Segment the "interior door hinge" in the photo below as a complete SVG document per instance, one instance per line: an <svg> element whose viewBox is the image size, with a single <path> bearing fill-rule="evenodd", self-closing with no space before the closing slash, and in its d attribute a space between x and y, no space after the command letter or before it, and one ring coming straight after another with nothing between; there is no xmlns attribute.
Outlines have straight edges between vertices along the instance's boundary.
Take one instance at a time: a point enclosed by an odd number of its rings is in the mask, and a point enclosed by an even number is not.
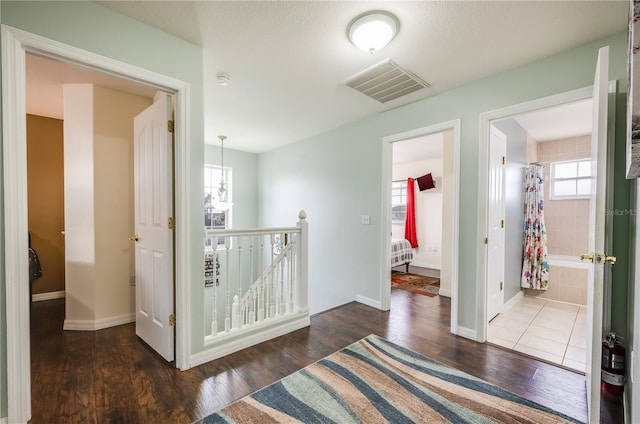
<svg viewBox="0 0 640 424"><path fill-rule="evenodd" d="M500 285L500 291L504 290L503 289L503 283L501 280Z"/></svg>
<svg viewBox="0 0 640 424"><path fill-rule="evenodd" d="M485 243L483 244L488 244L488 237L485 237L483 242Z"/></svg>
<svg viewBox="0 0 640 424"><path fill-rule="evenodd" d="M168 120L167 123L167 128L168 132L173 133L174 133L175 125L173 120Z"/></svg>
<svg viewBox="0 0 640 424"><path fill-rule="evenodd" d="M506 163L506 156L502 156L502 165L505 165Z"/></svg>
<svg viewBox="0 0 640 424"><path fill-rule="evenodd" d="M176 323L176 319L175 314L171 314L169 317L169 325L173 327Z"/></svg>
<svg viewBox="0 0 640 424"><path fill-rule="evenodd" d="M505 228L505 223L504 219L502 220L501 221L501 228Z"/></svg>
<svg viewBox="0 0 640 424"><path fill-rule="evenodd" d="M175 229L175 221L173 217L169 217L168 220L168 229L172 229L171 230Z"/></svg>

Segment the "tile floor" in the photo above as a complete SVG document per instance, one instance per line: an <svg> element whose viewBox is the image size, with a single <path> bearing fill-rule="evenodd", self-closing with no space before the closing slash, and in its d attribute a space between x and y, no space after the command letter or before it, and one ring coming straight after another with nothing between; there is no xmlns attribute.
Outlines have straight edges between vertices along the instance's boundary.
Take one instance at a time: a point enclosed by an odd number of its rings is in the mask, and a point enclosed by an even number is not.
<svg viewBox="0 0 640 424"><path fill-rule="evenodd" d="M523 297L519 302L495 318L489 323L488 336L488 342L521 352L529 355L579 371L584 372L586 359L586 307L554 301L531 297Z"/></svg>

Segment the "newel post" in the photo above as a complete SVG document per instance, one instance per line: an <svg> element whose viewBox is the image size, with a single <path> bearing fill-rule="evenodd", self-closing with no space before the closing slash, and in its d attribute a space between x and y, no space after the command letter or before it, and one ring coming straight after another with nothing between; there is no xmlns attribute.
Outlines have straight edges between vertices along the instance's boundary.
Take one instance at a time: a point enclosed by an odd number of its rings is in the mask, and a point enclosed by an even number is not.
<svg viewBox="0 0 640 424"><path fill-rule="evenodd" d="M299 220L297 224L301 231L299 236L298 255L298 274L296 292L296 309L299 311L303 311L308 309L308 223L306 220L306 211L302 210L299 213Z"/></svg>

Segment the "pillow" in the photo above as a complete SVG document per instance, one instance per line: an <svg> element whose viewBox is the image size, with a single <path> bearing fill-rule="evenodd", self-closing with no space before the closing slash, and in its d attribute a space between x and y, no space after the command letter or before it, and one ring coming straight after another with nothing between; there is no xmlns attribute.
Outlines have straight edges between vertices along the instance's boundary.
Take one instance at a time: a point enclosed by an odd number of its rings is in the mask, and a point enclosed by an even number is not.
<svg viewBox="0 0 640 424"><path fill-rule="evenodd" d="M417 179L418 184L419 188L420 191L424 191L430 189L435 188L435 186L431 172L427 174L422 176L418 178Z"/></svg>

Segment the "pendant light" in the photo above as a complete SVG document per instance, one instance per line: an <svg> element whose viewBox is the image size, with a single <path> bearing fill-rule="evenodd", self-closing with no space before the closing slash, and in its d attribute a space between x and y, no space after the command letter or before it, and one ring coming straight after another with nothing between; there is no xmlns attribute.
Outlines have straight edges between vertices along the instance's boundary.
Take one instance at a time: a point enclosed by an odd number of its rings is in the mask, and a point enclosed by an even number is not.
<svg viewBox="0 0 640 424"><path fill-rule="evenodd" d="M224 162L224 141L227 137L223 135L218 136L221 142L221 175L220 184L217 193L218 195L216 200L212 202L212 205L215 209L225 211L229 209L231 205L228 200L228 190L226 189L224 175L225 177Z"/></svg>

